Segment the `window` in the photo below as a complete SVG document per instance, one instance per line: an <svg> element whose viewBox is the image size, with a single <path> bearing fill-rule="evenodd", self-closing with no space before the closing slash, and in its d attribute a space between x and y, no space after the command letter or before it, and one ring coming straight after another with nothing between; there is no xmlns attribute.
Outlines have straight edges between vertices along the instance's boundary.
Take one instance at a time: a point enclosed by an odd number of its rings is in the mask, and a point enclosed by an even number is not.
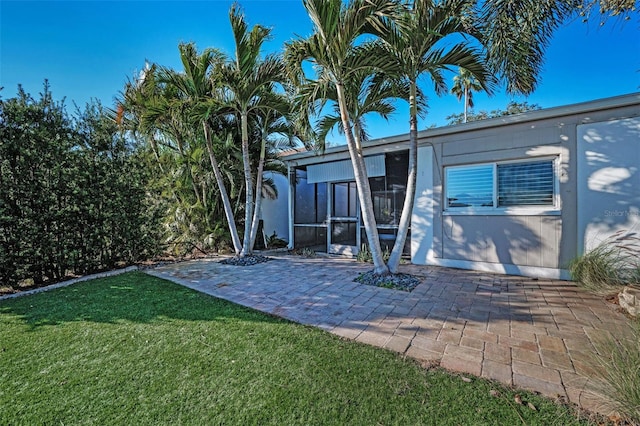
<svg viewBox="0 0 640 426"><path fill-rule="evenodd" d="M473 166L455 167L447 168L446 178L447 180L447 207L493 207L493 165L475 165Z"/></svg>
<svg viewBox="0 0 640 426"><path fill-rule="evenodd" d="M554 202L554 178L553 161L539 161L541 162L525 163L497 164L498 188L498 207L521 206L553 206Z"/></svg>
<svg viewBox="0 0 640 426"><path fill-rule="evenodd" d="M445 207L449 209L488 209L530 206L554 206L556 181L554 166L555 159L546 159L535 161L526 161L503 163L491 163L463 166L452 166L445 169L446 200Z"/></svg>

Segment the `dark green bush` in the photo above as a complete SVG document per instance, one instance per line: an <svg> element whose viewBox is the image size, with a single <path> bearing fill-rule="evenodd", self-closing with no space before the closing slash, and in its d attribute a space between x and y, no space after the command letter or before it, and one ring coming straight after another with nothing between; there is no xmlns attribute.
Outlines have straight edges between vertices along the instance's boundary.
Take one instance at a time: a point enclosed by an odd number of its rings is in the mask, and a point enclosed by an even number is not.
<svg viewBox="0 0 640 426"><path fill-rule="evenodd" d="M156 253L158 245L156 210L152 207L147 194L148 169L144 164L146 154L120 135L114 121L109 118L108 111L98 104L89 105L74 118L68 115L62 102L54 101L45 81L44 91L37 100L20 88L16 97L0 101L0 283L14 287L26 279L37 284L75 274L84 274L139 260Z"/></svg>

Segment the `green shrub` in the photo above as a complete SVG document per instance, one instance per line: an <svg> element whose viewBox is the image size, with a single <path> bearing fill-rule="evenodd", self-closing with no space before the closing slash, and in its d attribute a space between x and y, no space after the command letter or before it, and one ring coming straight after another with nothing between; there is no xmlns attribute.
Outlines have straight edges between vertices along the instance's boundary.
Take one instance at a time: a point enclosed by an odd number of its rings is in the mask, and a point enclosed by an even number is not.
<svg viewBox="0 0 640 426"><path fill-rule="evenodd" d="M306 247L302 249L301 255L304 257L310 258L314 258L317 257L317 254L313 249Z"/></svg>
<svg viewBox="0 0 640 426"><path fill-rule="evenodd" d="M640 239L634 232L618 231L590 251L572 261L569 268L573 279L584 287L597 293L607 293L615 290L619 287L640 282L640 244Z"/></svg>
<svg viewBox="0 0 640 426"><path fill-rule="evenodd" d="M597 375L597 387L600 394L608 396L613 409L617 411L632 424L640 424L640 321L635 321L630 335L612 336L595 343L596 349L592 359ZM587 289L599 294L603 294L619 291L622 286L640 283L640 239L635 232L619 231L588 252L574 260L569 267L574 280Z"/></svg>
<svg viewBox="0 0 640 426"><path fill-rule="evenodd" d="M46 82L39 99L35 99L20 87L16 97L0 101L0 232L0 284L14 288L59 280L69 275L81 275L145 259L158 252L159 214L151 199L148 187L149 173L145 165L146 153L119 132L107 109L95 102L73 116L68 115L63 102L55 102Z"/></svg>

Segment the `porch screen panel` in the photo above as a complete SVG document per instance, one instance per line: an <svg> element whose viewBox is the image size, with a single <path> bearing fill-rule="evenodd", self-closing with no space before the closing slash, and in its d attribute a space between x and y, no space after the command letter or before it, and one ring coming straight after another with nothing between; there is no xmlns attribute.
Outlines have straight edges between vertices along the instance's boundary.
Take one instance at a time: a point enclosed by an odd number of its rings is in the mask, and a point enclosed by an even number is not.
<svg viewBox="0 0 640 426"><path fill-rule="evenodd" d="M326 246L327 234L327 227L325 222L327 215L327 183L309 183L307 177L307 171L303 169L296 169L294 214L294 246L297 248L309 247L321 249Z"/></svg>
<svg viewBox="0 0 640 426"><path fill-rule="evenodd" d="M296 177L295 198L294 223L316 223L316 217L315 194L316 190L315 185L308 183L306 171L300 170L296 170Z"/></svg>
<svg viewBox="0 0 640 426"><path fill-rule="evenodd" d="M297 169L296 174L295 199L294 212L294 224L313 224L322 223L326 220L327 214L327 183L309 183L307 176L307 171Z"/></svg>

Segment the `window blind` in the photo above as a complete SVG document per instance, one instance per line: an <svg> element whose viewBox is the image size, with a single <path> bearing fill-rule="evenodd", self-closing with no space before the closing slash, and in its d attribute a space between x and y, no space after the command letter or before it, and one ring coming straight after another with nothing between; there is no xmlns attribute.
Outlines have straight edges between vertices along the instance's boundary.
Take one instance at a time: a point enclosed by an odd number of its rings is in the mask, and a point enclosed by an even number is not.
<svg viewBox="0 0 640 426"><path fill-rule="evenodd" d="M498 206L501 207L529 205L554 205L554 178L553 160L545 161L526 163L497 164L498 192Z"/></svg>
<svg viewBox="0 0 640 426"><path fill-rule="evenodd" d="M457 168L448 168L446 173L447 195L447 207L493 207L493 165L489 164L481 165L468 166Z"/></svg>

